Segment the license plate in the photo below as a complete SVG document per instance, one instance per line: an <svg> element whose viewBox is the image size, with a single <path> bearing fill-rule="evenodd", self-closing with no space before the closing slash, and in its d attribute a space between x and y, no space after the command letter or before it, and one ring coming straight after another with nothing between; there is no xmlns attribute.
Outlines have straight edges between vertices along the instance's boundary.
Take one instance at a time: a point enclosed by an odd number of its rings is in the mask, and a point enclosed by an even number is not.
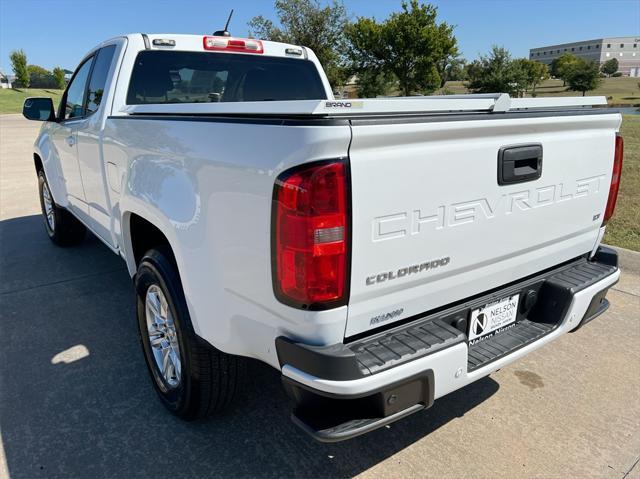
<svg viewBox="0 0 640 479"><path fill-rule="evenodd" d="M472 311L471 314L468 338L471 345L495 335L515 325L518 310L519 294L516 294L491 303Z"/></svg>

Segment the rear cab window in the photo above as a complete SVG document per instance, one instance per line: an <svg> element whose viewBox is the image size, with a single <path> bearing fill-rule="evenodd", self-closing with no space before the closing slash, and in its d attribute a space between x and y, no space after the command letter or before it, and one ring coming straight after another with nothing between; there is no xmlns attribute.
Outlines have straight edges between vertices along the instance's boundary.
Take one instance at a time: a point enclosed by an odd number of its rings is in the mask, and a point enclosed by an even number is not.
<svg viewBox="0 0 640 479"><path fill-rule="evenodd" d="M159 51L141 51L135 61L127 96L127 104L201 103L222 102L271 101L328 99L320 77L314 64L309 60L211 52Z"/></svg>

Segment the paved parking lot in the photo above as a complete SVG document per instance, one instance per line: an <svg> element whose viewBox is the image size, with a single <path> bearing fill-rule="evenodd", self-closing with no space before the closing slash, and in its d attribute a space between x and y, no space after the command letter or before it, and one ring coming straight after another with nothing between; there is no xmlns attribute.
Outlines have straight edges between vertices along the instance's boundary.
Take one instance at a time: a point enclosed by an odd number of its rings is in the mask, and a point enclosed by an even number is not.
<svg viewBox="0 0 640 479"><path fill-rule="evenodd" d="M136 337L132 287L123 263L92 236L73 250L54 247L47 239L39 212L31 149L38 128L15 115L0 116L0 478L186 476L261 477L507 477L572 477L639 478L640 436L640 255L625 254L623 279L609 294L612 306L607 313L577 333L566 336L496 374L437 401L433 407L376 432L341 444L323 445L306 438L289 420L289 406L276 371L258 363L251 363L243 394L236 407L222 416L198 423L183 423L166 413L153 393Z"/></svg>

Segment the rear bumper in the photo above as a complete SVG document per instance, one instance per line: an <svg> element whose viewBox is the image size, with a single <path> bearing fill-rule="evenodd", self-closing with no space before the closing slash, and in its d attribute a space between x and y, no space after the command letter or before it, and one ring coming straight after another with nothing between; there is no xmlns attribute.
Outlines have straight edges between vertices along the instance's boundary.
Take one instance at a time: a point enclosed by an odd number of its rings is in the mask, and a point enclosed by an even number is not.
<svg viewBox="0 0 640 479"><path fill-rule="evenodd" d="M316 347L300 344L279 337L276 343L285 388L294 401L293 421L317 439L323 441L338 441L359 435L429 406L437 399L485 376L552 341L564 333L576 330L605 311L608 306L605 296L608 289L618 281L617 255L614 250L602 247L591 261L581 259L537 276L415 320L408 324L346 345ZM519 313L517 326L477 345L468 346L465 321L471 309L516 291L535 291L538 299L531 309ZM408 339L418 340L408 345Z"/></svg>

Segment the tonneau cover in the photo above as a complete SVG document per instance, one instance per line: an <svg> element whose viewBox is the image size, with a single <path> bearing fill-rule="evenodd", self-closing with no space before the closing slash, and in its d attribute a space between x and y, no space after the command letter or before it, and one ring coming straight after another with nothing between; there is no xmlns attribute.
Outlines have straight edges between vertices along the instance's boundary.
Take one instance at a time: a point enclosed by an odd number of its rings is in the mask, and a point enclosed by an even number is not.
<svg viewBox="0 0 640 479"><path fill-rule="evenodd" d="M350 116L391 115L457 112L500 112L534 110L583 109L608 104L604 96L584 97L513 98L506 94L478 94L476 95L455 95L362 99L324 100L267 101L255 102L185 103L128 105L120 110L119 115L155 114L172 115L264 115L280 116L284 115L299 116Z"/></svg>

